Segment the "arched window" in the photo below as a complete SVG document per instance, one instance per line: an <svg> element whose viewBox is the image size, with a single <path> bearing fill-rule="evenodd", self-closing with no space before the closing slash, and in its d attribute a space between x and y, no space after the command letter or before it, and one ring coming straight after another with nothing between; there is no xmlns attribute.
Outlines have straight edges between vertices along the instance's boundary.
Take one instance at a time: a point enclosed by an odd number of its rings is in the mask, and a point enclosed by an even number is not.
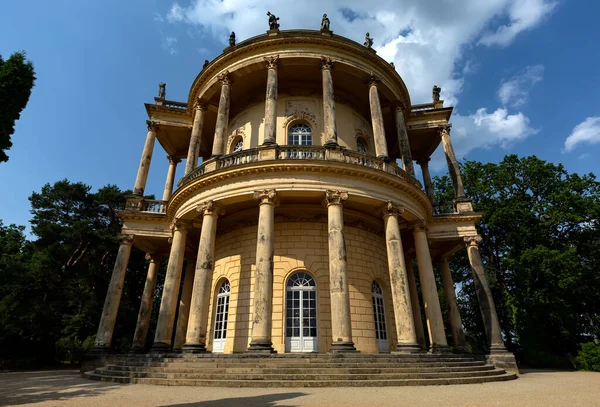
<svg viewBox="0 0 600 407"><path fill-rule="evenodd" d="M304 272L299 272L292 275L288 280L286 284L286 352L316 352L318 348L317 327L316 283L312 276Z"/></svg>
<svg viewBox="0 0 600 407"><path fill-rule="evenodd" d="M289 127L288 132L288 145L299 145L308 146L312 145L312 131L311 127L305 124L299 123L300 124L295 124Z"/></svg>
<svg viewBox="0 0 600 407"><path fill-rule="evenodd" d="M365 142L362 138L358 138L357 141L357 151L360 153L366 154L368 152L367 148L367 144Z"/></svg>
<svg viewBox="0 0 600 407"><path fill-rule="evenodd" d="M217 297L217 304L215 314L215 321L213 341L213 352L218 353L223 353L226 339L230 292L230 284L228 280L226 280L220 285Z"/></svg>
<svg viewBox="0 0 600 407"><path fill-rule="evenodd" d="M376 338L378 346L379 352L388 352L388 344L386 323L383 291L380 285L376 281L372 281L372 298L374 317Z"/></svg>

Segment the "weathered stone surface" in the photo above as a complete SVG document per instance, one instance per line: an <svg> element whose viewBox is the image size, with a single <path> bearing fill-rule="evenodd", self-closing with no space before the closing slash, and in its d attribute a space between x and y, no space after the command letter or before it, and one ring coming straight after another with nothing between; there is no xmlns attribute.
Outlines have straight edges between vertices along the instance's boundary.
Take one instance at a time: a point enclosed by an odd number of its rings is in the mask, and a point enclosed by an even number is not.
<svg viewBox="0 0 600 407"><path fill-rule="evenodd" d="M155 143L158 126L155 122L149 120L147 121L148 129L147 135L142 154L134 186L133 193L135 195L143 196L147 180Z"/></svg>
<svg viewBox="0 0 600 407"><path fill-rule="evenodd" d="M230 98L230 77L227 71L218 77L221 84L221 92L219 101L213 146L212 152L212 156L219 156L224 154L224 145L229 118Z"/></svg>
<svg viewBox="0 0 600 407"><path fill-rule="evenodd" d="M278 72L279 56L278 55L268 58L264 58L267 66L267 82L265 102L265 114L264 137L263 145L276 144L276 132L277 110L278 86Z"/></svg>
<svg viewBox="0 0 600 407"><path fill-rule="evenodd" d="M335 62L331 59L322 56L321 65L323 89L323 109L324 130L326 142L325 143L326 146L338 146L337 134L336 113L334 95L334 88L332 76L332 72Z"/></svg>
<svg viewBox="0 0 600 407"><path fill-rule="evenodd" d="M145 351L148 331L149 327L157 280L158 272L162 258L162 256L153 254L147 254L146 257L149 261L147 276L142 297L132 345L132 352L141 352Z"/></svg>
<svg viewBox="0 0 600 407"><path fill-rule="evenodd" d="M449 266L448 257L442 257L439 262L440 270L442 276L442 280L445 300L447 308L450 326L452 334L454 349L455 352L463 353L466 352L466 342L462 325L462 322L456 299L455 288Z"/></svg>
<svg viewBox="0 0 600 407"><path fill-rule="evenodd" d="M371 75L368 80L369 88L369 96L371 116L375 148L376 156L381 159L385 160L389 160L384 125L383 117L377 84L381 79L374 75Z"/></svg>
<svg viewBox="0 0 600 407"><path fill-rule="evenodd" d="M188 259L184 276L184 281L179 303L179 308L174 341L173 344L173 349L179 351L181 350L185 342L191 305L191 300L194 283L195 269L195 261Z"/></svg>
<svg viewBox="0 0 600 407"><path fill-rule="evenodd" d="M177 164L182 161L179 159L177 159L171 156L168 156L169 166L162 199L164 201L168 201L172 194L173 190Z"/></svg>
<svg viewBox="0 0 600 407"><path fill-rule="evenodd" d="M199 150L201 141L202 130L206 108L199 100L194 107L194 119L192 127L192 131L188 151L184 176L188 174L196 168L198 163Z"/></svg>

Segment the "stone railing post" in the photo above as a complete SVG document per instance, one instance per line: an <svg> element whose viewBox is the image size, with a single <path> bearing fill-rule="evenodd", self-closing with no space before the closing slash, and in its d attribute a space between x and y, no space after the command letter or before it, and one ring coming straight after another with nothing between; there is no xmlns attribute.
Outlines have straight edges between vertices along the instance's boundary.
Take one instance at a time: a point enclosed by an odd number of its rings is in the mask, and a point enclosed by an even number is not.
<svg viewBox="0 0 600 407"><path fill-rule="evenodd" d="M427 237L426 229L424 225L416 225L413 231L414 240L418 265L421 286L431 345L429 350L434 353L444 353L449 352L445 334L442 315L433 268Z"/></svg>
<svg viewBox="0 0 600 407"><path fill-rule="evenodd" d="M334 88L332 76L332 72L335 62L331 59L325 57L321 57L321 65L320 65L322 74L323 94L324 122L324 130L326 141L325 146L330 147L334 147L338 145L337 134L336 116L334 94Z"/></svg>
<svg viewBox="0 0 600 407"><path fill-rule="evenodd" d="M168 201L172 194L173 190L177 164L182 161L172 156L168 156L169 166L162 199L164 201Z"/></svg>
<svg viewBox="0 0 600 407"><path fill-rule="evenodd" d="M442 277L444 296L447 308L450 326L454 343L454 351L461 353L466 352L466 342L464 334L460 312L457 304L454 284L450 270L448 258L446 256L442 256L439 260L439 264Z"/></svg>
<svg viewBox="0 0 600 407"><path fill-rule="evenodd" d="M220 205L212 201L207 201L195 209L202 215L202 222L198 252L195 268L195 274L191 302L191 308L189 317L185 342L183 349L184 352L194 353L206 351L206 343L211 281L214 267L214 254L218 216L224 212Z"/></svg>
<svg viewBox="0 0 600 407"><path fill-rule="evenodd" d="M159 267L161 262L162 256L148 253L145 258L149 261L148 270L143 292L135 330L131 351L132 352L136 353L145 351L147 338L156 286Z"/></svg>
<svg viewBox="0 0 600 407"><path fill-rule="evenodd" d="M328 235L330 292L332 336L331 352L356 352L352 338L351 313L350 307L346 249L343 228L344 224L343 215L343 201L348 200L348 192L327 190L325 198L328 210Z"/></svg>
<svg viewBox="0 0 600 407"><path fill-rule="evenodd" d="M152 121L147 120L148 131L141 158L137 174L133 191L133 195L143 196L147 180L157 133L158 129L158 124Z"/></svg>
<svg viewBox="0 0 600 407"><path fill-rule="evenodd" d="M399 102L396 106L395 111L396 127L399 144L399 148L403 165L403 169L410 175L414 177L415 176L411 150L408 136L407 131L404 113L404 106Z"/></svg>
<svg viewBox="0 0 600 407"><path fill-rule="evenodd" d="M265 114L264 137L263 145L269 145L276 144L276 132L277 110L278 88L278 72L279 56L277 55L269 58L265 58L265 62L267 67L267 81L265 103Z"/></svg>
<svg viewBox="0 0 600 407"><path fill-rule="evenodd" d="M383 119L383 115L380 102L377 84L382 80L375 75L371 75L368 80L370 106L372 125L374 138L375 150L377 158L381 159L387 162L389 159Z"/></svg>
<svg viewBox="0 0 600 407"><path fill-rule="evenodd" d="M109 350L112 345L112 338L121 297L127 268L134 239L134 235L120 235L120 244L104 304L102 315L99 325L94 347L97 350Z"/></svg>
<svg viewBox="0 0 600 407"><path fill-rule="evenodd" d="M184 254L188 230L188 224L182 221L176 221L172 224L173 236L161 302L159 312L155 337L151 350L156 352L167 351L171 349L173 328L177 309L177 301L179 292Z"/></svg>
<svg viewBox="0 0 600 407"><path fill-rule="evenodd" d="M192 171L197 167L201 140L201 136L205 112L206 112L206 107L198 100L194 106L194 116L190 141L188 151L184 176L188 175Z"/></svg>
<svg viewBox="0 0 600 407"><path fill-rule="evenodd" d="M265 190L255 192L255 199L260 199L256 256L256 266L254 287L253 314L251 340L248 350L250 352L262 352L269 353L273 352L271 337L272 317L273 280L274 232L274 212L278 202L275 190Z"/></svg>
<svg viewBox="0 0 600 407"><path fill-rule="evenodd" d="M215 157L223 155L224 151L225 136L227 131L229 117L230 99L230 74L226 71L218 77L218 78L221 83L221 90L216 122L214 139L212 153L212 157Z"/></svg>
<svg viewBox="0 0 600 407"><path fill-rule="evenodd" d="M417 341L411 304L410 291L407 279L407 274L398 218L404 210L390 201L381 210L384 221L385 233L391 289L397 335L398 341L396 345L396 351L404 353L413 353L421 351Z"/></svg>

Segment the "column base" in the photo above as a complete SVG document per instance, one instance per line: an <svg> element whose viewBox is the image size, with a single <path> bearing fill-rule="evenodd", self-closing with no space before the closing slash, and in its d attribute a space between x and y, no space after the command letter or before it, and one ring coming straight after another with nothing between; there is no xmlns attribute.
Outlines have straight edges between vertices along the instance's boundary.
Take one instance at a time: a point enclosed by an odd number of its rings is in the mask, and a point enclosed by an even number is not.
<svg viewBox="0 0 600 407"><path fill-rule="evenodd" d="M261 144L264 146L277 146L277 145L276 141L265 141Z"/></svg>
<svg viewBox="0 0 600 407"><path fill-rule="evenodd" d="M142 354L146 353L146 349L143 347L137 345L133 345L130 350L129 353L132 354Z"/></svg>
<svg viewBox="0 0 600 407"><path fill-rule="evenodd" d="M490 347L490 354L510 354L512 355L503 344L492 344Z"/></svg>
<svg viewBox="0 0 600 407"><path fill-rule="evenodd" d="M150 353L163 353L171 351L171 345L163 342L155 342L150 349Z"/></svg>
<svg viewBox="0 0 600 407"><path fill-rule="evenodd" d="M395 350L394 350L390 353L395 354L407 354L420 353L422 350L418 344L402 344L398 343L396 346Z"/></svg>
<svg viewBox="0 0 600 407"><path fill-rule="evenodd" d="M339 341L341 342L336 342L332 343L329 352L332 353L358 353L358 352L354 346L354 344L352 341L344 342Z"/></svg>
<svg viewBox="0 0 600 407"><path fill-rule="evenodd" d="M519 374L518 366L515 358L513 354L507 351L502 353L495 353L485 356L485 361L490 364L498 368L504 369L514 373Z"/></svg>
<svg viewBox="0 0 600 407"><path fill-rule="evenodd" d="M252 341L249 346L249 348L245 351L248 353L263 353L267 354L278 353L273 349L272 345L272 341Z"/></svg>
<svg viewBox="0 0 600 407"><path fill-rule="evenodd" d="M452 353L451 349L446 345L442 345L432 344L430 347L429 352L435 354L448 354Z"/></svg>
<svg viewBox="0 0 600 407"><path fill-rule="evenodd" d="M324 145L325 148L335 148L339 147L339 145L336 141L332 140L328 140Z"/></svg>
<svg viewBox="0 0 600 407"><path fill-rule="evenodd" d="M203 353L208 352L204 343L199 343L201 344L184 344L183 348L181 349L182 353L188 353L192 354L197 353Z"/></svg>
<svg viewBox="0 0 600 407"><path fill-rule="evenodd" d="M110 346L93 346L93 347L89 349L86 353L86 355L93 357L98 356L102 356L112 354L114 353L114 349Z"/></svg>
<svg viewBox="0 0 600 407"><path fill-rule="evenodd" d="M390 162L390 158L387 156L385 156L381 155L383 156L378 156L377 158L385 162L385 163L389 163Z"/></svg>
<svg viewBox="0 0 600 407"><path fill-rule="evenodd" d="M466 346L454 346L453 349L453 353L458 354L465 354L470 353Z"/></svg>

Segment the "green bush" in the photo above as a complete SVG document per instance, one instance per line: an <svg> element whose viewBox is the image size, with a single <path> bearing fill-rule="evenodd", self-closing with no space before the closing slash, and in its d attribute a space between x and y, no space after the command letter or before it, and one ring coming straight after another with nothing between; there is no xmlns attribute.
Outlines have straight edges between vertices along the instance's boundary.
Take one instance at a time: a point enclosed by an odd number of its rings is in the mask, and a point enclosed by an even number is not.
<svg viewBox="0 0 600 407"><path fill-rule="evenodd" d="M600 344L592 342L588 342L581 345L581 350L578 354L576 358L576 367L579 369L593 371L600 371Z"/></svg>

